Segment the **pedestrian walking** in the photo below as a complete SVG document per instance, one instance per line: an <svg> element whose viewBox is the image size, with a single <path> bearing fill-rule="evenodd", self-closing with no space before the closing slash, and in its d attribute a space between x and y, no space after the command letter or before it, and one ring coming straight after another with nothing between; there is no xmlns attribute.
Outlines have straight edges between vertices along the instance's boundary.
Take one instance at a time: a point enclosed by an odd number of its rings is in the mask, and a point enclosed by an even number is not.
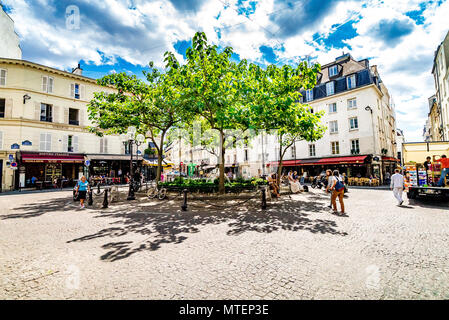
<svg viewBox="0 0 449 320"><path fill-rule="evenodd" d="M398 201L398 206L402 205L403 202L402 195L404 187L404 176L400 173L400 169L395 169L395 173L391 177L390 189L393 190L393 193L395 197Z"/></svg>
<svg viewBox="0 0 449 320"><path fill-rule="evenodd" d="M327 169L325 179L323 179L323 184L324 182L326 187L325 191L326 193L330 193L330 205L327 207L331 209L332 207L332 193L330 188L331 184L330 183L330 179L332 175L332 171L329 169Z"/></svg>
<svg viewBox="0 0 449 320"><path fill-rule="evenodd" d="M80 201L80 207L82 210L85 206L84 205L84 200L85 202L87 192L90 192L90 186L88 181L87 181L85 176L82 176L80 180L78 182L76 186L76 195Z"/></svg>
<svg viewBox="0 0 449 320"><path fill-rule="evenodd" d="M334 170L332 175L329 180L330 191L331 190L332 191L331 200L332 205L334 213L338 213L337 208L336 200L338 197L340 205L341 209L341 215L345 215L344 199L343 201L344 193L344 183L342 178L340 175L338 170Z"/></svg>
<svg viewBox="0 0 449 320"><path fill-rule="evenodd" d="M435 162L441 162L442 169L441 172L441 176L438 182L438 187L443 187L445 182L445 178L449 173L449 158L446 157L446 155L442 155L439 159L436 159L436 156L433 156Z"/></svg>

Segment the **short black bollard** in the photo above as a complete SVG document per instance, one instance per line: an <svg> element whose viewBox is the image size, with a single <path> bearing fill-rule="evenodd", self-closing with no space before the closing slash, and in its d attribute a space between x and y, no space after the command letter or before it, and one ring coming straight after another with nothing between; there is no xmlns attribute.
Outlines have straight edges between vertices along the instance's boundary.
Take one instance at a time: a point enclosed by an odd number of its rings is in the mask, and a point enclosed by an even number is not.
<svg viewBox="0 0 449 320"><path fill-rule="evenodd" d="M183 190L184 196L184 201L182 206L181 207L182 211L187 211L187 189L185 189Z"/></svg>
<svg viewBox="0 0 449 320"><path fill-rule="evenodd" d="M263 188L262 191L262 208L264 211L267 207L266 198L266 188Z"/></svg>
<svg viewBox="0 0 449 320"><path fill-rule="evenodd" d="M110 191L106 188L105 187L104 193L104 197L103 204L102 208L108 208L108 191Z"/></svg>
<svg viewBox="0 0 449 320"><path fill-rule="evenodd" d="M97 194L99 195L101 191L100 188L100 183L98 183L97 186Z"/></svg>
<svg viewBox="0 0 449 320"><path fill-rule="evenodd" d="M91 206L93 205L93 199L92 190L90 190L88 194L88 205Z"/></svg>

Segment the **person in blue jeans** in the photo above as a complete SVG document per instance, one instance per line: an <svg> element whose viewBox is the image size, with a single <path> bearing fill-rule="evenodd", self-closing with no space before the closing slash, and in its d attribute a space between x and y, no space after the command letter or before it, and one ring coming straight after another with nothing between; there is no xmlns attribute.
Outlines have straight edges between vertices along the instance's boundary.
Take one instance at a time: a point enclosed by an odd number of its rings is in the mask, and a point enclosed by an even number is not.
<svg viewBox="0 0 449 320"><path fill-rule="evenodd" d="M433 156L433 160L436 162L440 162L442 167L441 176L438 183L438 187L443 187L444 185L446 175L448 175L449 173L449 158L446 157L446 155L443 155L437 159L437 156Z"/></svg>
<svg viewBox="0 0 449 320"><path fill-rule="evenodd" d="M76 196L77 194L79 201L80 199L80 207L82 210L85 206L84 205L84 200L85 202L87 192L90 192L90 186L85 176L82 176L80 180L78 182L76 186Z"/></svg>

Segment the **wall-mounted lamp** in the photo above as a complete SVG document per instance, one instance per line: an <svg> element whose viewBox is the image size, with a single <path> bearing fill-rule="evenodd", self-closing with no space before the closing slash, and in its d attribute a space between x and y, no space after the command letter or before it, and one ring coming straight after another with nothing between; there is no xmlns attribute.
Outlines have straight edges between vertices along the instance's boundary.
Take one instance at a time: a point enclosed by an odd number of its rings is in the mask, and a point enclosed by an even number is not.
<svg viewBox="0 0 449 320"><path fill-rule="evenodd" d="M365 107L366 112L367 111L371 111L369 112L373 113L373 111L371 107L369 106Z"/></svg>
<svg viewBox="0 0 449 320"><path fill-rule="evenodd" d="M26 102L26 100L28 100L32 98L27 94L26 93L23 97L23 104L27 103Z"/></svg>

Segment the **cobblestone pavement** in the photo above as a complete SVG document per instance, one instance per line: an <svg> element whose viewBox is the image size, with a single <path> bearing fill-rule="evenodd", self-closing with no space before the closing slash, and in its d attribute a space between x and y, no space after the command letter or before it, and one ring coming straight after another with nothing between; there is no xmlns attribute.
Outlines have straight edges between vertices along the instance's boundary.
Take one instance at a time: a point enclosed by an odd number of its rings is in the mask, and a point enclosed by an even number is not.
<svg viewBox="0 0 449 320"><path fill-rule="evenodd" d="M69 191L48 193L0 196L0 299L283 299L449 299L449 203L412 202L397 208L392 192L383 190L369 190L353 189L345 200L348 214L344 217L332 215L326 207L329 202L328 196L321 191L314 190L273 202L266 211L261 211L259 198L242 203L238 202L230 209L219 208L225 203L215 198L193 202L186 213L180 212L181 199L149 202L142 198L130 204L124 201L112 203L108 209L92 208L81 210L71 200Z"/></svg>

